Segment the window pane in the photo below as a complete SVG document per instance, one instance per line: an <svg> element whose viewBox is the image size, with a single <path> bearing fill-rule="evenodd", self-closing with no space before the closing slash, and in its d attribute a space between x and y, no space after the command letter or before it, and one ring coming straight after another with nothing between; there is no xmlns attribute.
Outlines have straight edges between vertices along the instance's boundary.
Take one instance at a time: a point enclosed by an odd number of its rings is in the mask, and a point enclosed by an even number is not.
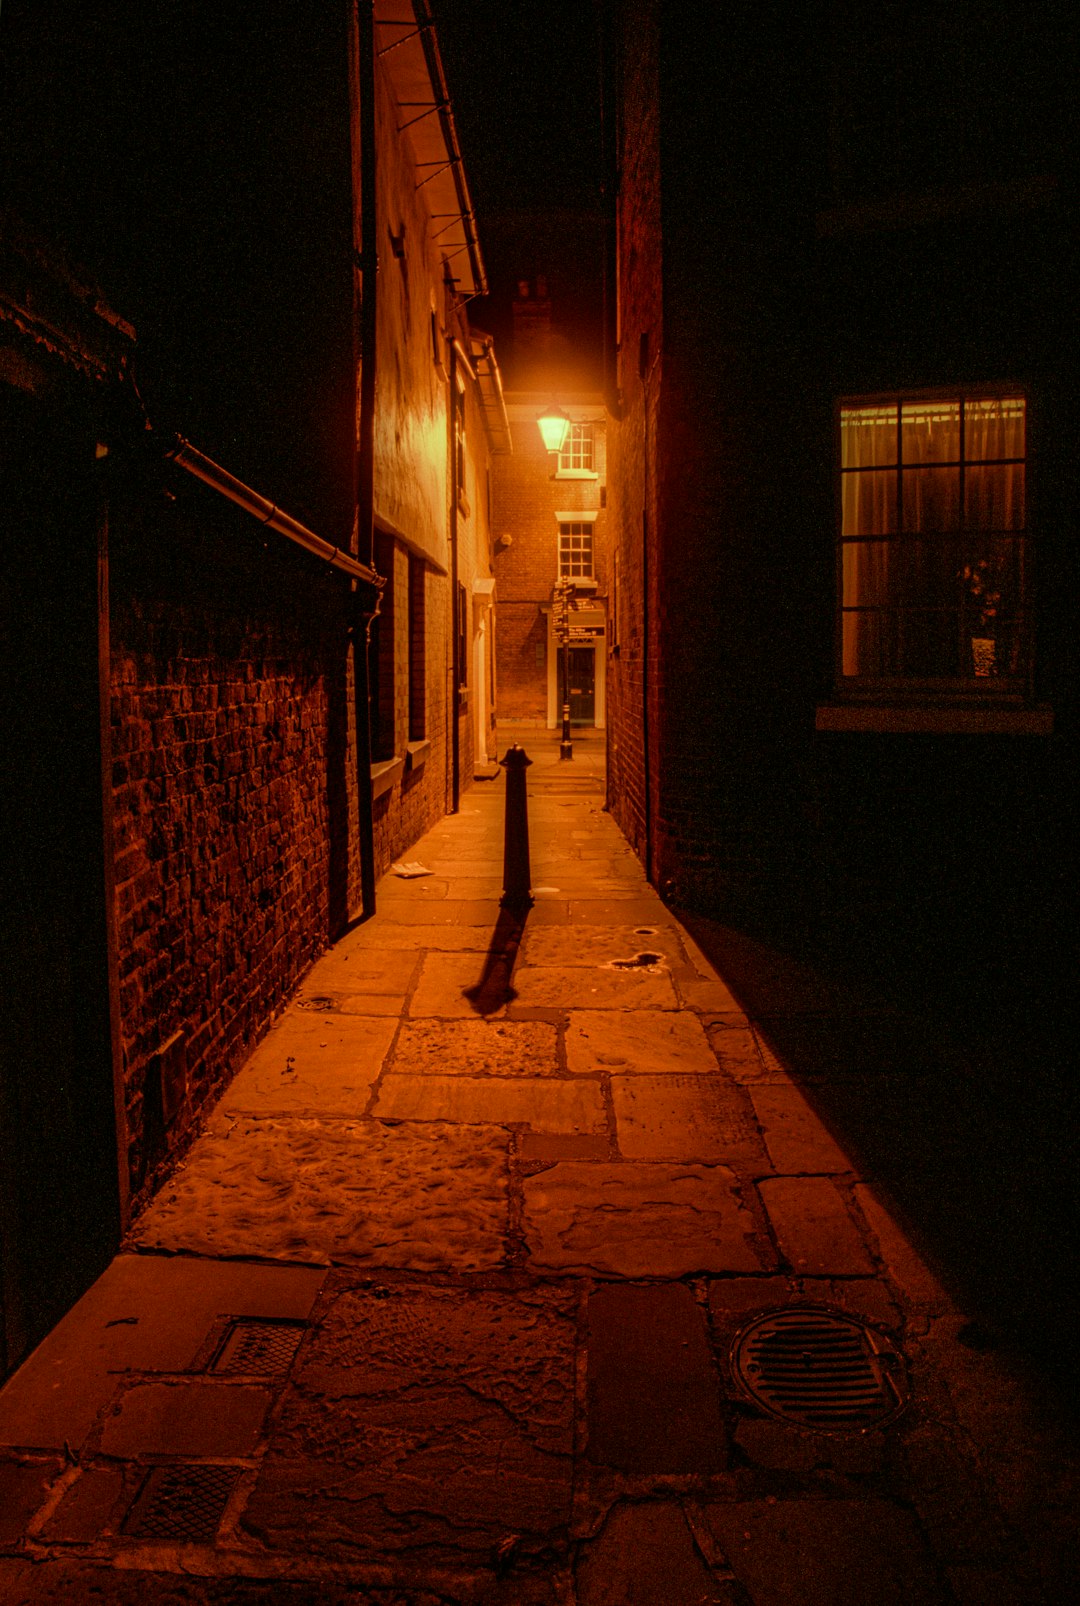
<svg viewBox="0 0 1080 1606"><path fill-rule="evenodd" d="M891 542L852 542L843 546L843 606L848 607L873 607L933 609L956 607L956 580L963 562L963 549L953 541L900 540Z"/></svg>
<svg viewBox="0 0 1080 1606"><path fill-rule="evenodd" d="M897 459L897 406L841 409L841 466L845 469L894 464Z"/></svg>
<svg viewBox="0 0 1080 1606"><path fill-rule="evenodd" d="M1025 456L1025 438L1026 406L1023 398L991 399L965 402L965 455L967 459L1004 458L1021 458Z"/></svg>
<svg viewBox="0 0 1080 1606"><path fill-rule="evenodd" d="M559 467L561 471L581 470L592 471L594 466L594 433L592 424L572 423L559 456Z"/></svg>
<svg viewBox="0 0 1080 1606"><path fill-rule="evenodd" d="M896 529L897 493L897 475L895 470L869 470L861 472L844 474L842 478L842 532L844 536L864 534L892 534Z"/></svg>
<svg viewBox="0 0 1080 1606"><path fill-rule="evenodd" d="M887 643L891 633L892 617L878 613L844 613L842 629L843 674L878 677L890 673L891 656Z"/></svg>
<svg viewBox="0 0 1080 1606"><path fill-rule="evenodd" d="M903 473L902 493L903 505L902 527L905 532L954 532L960 529L960 471L958 467L914 469Z"/></svg>
<svg viewBox="0 0 1080 1606"><path fill-rule="evenodd" d="M914 464L953 461L960 459L960 401L943 401L934 403L902 404L901 456L904 464Z"/></svg>
<svg viewBox="0 0 1080 1606"><path fill-rule="evenodd" d="M965 525L970 530L1018 530L1024 528L1025 484L1025 469L1023 464L968 464L965 473Z"/></svg>

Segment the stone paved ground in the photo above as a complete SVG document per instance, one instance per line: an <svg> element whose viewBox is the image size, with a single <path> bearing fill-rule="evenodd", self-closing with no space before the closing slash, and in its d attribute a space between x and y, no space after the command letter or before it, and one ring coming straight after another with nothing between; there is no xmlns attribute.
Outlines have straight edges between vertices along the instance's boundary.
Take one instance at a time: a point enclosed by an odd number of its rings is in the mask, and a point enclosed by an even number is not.
<svg viewBox="0 0 1080 1606"><path fill-rule="evenodd" d="M1046 1606L1080 1597L1071 1576L1075 1458L1063 1428L1003 1358L984 1348L816 1112L818 1079L904 1075L911 1028L794 979L775 1019L753 1020L652 890L603 808L601 748L579 741L572 770L540 732L528 734L535 904L524 921L499 910L503 782L481 782L411 853L432 875L381 884L378 915L325 956L223 1099L193 1149L104 1277L0 1394L0 1600L11 1601L377 1603L381 1606L571 1606L922 1606ZM853 1313L903 1347L914 1403L891 1425L854 1435L802 1431L752 1407L730 1375L731 1339L754 1313L793 1302ZM802 1060L777 1050L793 1029L832 1047Z"/></svg>

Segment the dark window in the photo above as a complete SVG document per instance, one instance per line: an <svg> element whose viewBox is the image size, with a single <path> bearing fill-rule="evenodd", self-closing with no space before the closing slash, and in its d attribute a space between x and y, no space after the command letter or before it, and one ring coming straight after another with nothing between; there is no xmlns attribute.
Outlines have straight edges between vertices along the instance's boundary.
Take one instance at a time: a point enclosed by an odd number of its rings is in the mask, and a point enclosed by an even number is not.
<svg viewBox="0 0 1080 1606"><path fill-rule="evenodd" d="M456 637L459 684L464 687L468 684L469 677L468 666L468 609L467 592L465 586L459 582L457 586L456 605Z"/></svg>
<svg viewBox="0 0 1080 1606"><path fill-rule="evenodd" d="M409 741L421 741L427 736L426 708L426 602L425 563L410 553L408 561L409 585L408 609L409 721Z"/></svg>
<svg viewBox="0 0 1080 1606"><path fill-rule="evenodd" d="M1026 671L1028 534L1026 522L1026 402L1020 395L923 397L843 404L840 413L841 526L839 563L841 676L848 682L924 682L1016 680Z"/></svg>
<svg viewBox="0 0 1080 1606"><path fill-rule="evenodd" d="M378 762L395 756L395 599L394 592L395 554L393 541L376 531L375 564L377 571L387 580L382 592L380 611L371 622L369 640L369 700L372 760Z"/></svg>

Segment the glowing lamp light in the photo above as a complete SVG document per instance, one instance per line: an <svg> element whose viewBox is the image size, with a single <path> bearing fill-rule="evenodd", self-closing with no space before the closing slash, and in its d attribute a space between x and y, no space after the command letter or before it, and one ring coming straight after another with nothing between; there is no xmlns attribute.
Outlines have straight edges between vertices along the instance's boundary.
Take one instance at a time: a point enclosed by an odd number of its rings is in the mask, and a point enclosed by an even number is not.
<svg viewBox="0 0 1080 1606"><path fill-rule="evenodd" d="M537 420L538 426L547 452L558 452L562 450L571 426L571 419L553 402Z"/></svg>

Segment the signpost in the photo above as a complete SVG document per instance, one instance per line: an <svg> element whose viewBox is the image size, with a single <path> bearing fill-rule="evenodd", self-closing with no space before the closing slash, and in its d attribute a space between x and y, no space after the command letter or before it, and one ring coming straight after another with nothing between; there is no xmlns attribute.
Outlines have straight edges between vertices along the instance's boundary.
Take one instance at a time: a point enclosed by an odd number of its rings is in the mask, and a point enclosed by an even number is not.
<svg viewBox="0 0 1080 1606"><path fill-rule="evenodd" d="M556 606L555 621L555 632L562 654L562 737L560 747L560 760L572 760L573 752L570 729L569 643L577 634L570 622L571 610L571 600L576 590L571 580L564 578L555 583L554 596Z"/></svg>

